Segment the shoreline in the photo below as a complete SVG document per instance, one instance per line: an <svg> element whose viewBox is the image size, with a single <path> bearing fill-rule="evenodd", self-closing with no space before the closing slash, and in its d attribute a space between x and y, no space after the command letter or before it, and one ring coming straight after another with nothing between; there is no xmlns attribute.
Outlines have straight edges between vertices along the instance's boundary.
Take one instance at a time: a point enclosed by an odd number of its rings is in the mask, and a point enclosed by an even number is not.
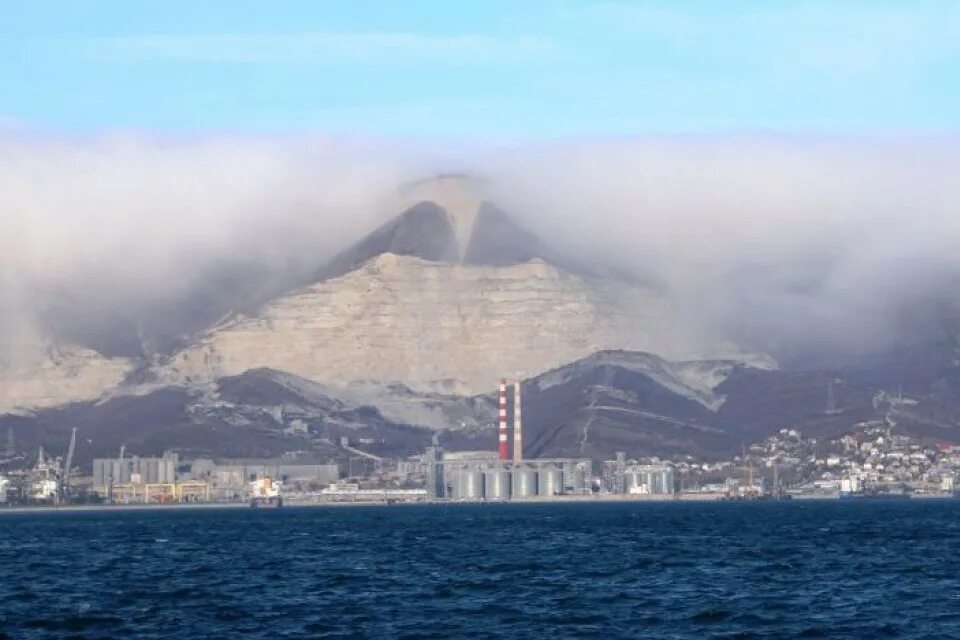
<svg viewBox="0 0 960 640"><path fill-rule="evenodd" d="M443 505L450 506L473 505L548 504L598 504L623 503L720 502L723 497L706 494L679 497L635 496L616 495L594 496L532 497L493 501L479 500L435 500L391 502L380 500L342 501L305 501L285 500L283 509L298 508L379 507L413 506L418 505ZM36 505L8 507L0 507L0 516L7 514L94 513L116 511L155 511L178 510L229 509L251 509L249 502L225 502L221 503L129 504L74 505L56 506Z"/></svg>
<svg viewBox="0 0 960 640"><path fill-rule="evenodd" d="M445 505L449 506L470 505L594 504L655 503L659 504L676 503L706 503L725 502L748 503L783 503L817 501L842 501L836 496L816 494L804 495L795 495L786 500L763 499L757 500L731 500L720 494L683 494L672 496L635 496L614 494L607 495L541 497L527 497L493 501L479 500L434 500L393 502L380 500L354 501L304 501L286 500L283 508L390 507L424 505ZM83 505L49 506L41 505L0 507L0 518L5 514L41 514L70 513L131 512L178 510L250 509L249 502L210 502L206 503ZM949 495L918 494L904 497L928 500L955 500ZM865 499L852 502L873 501Z"/></svg>

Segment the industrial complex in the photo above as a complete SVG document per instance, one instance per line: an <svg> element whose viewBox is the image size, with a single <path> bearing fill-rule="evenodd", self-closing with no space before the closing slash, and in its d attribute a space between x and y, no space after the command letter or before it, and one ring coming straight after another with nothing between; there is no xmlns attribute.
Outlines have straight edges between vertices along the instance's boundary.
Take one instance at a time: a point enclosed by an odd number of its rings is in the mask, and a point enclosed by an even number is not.
<svg viewBox="0 0 960 640"><path fill-rule="evenodd" d="M41 447L34 454L18 451L11 430L0 463L0 505L62 505L71 504L156 505L205 503L268 506L345 503L546 501L596 499L736 499L953 495L960 462L960 448L950 446L924 447L905 436L891 434L891 423L861 423L853 432L826 444L805 437L796 429L786 429L760 443L744 446L740 455L729 461L700 462L684 456L669 460L654 458L631 459L621 451L613 460L597 461L586 458L528 458L524 457L521 383L500 381L496 450L445 451L437 435L422 454L401 458L383 458L356 447L364 445L342 437L341 448L359 457L364 464L354 466L352 457L347 460L319 459L302 451L265 459L181 458L180 452L168 451L154 458L128 453L123 446L115 457L92 459L89 475L74 466L78 430L74 429L64 456L52 456Z"/></svg>
<svg viewBox="0 0 960 640"><path fill-rule="evenodd" d="M67 456L53 459L40 448L34 463L0 476L0 502L11 504L60 505L79 502L105 504L246 503L264 505L335 502L511 501L584 497L600 494L649 495L671 496L674 488L672 468L665 466L629 464L624 457L604 466L604 474L594 476L594 462L587 458L524 458L521 383L502 380L499 386L498 446L496 451L444 451L437 437L421 456L390 460L367 454L365 461L373 463L355 471L352 464L343 465L295 454L273 459L182 459L177 452L169 451L156 458L130 454L122 446L116 457L93 459L89 476L74 473L72 458L76 442L76 429ZM8 446L8 463L16 457L15 446ZM363 454L347 441L341 443L347 450ZM508 405L508 390L512 387L513 403Z"/></svg>

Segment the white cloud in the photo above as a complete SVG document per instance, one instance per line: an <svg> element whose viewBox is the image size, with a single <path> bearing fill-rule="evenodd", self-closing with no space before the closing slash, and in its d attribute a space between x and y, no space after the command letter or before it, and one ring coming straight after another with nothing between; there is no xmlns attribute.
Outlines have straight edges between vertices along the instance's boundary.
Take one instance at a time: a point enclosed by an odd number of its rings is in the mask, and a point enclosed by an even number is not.
<svg viewBox="0 0 960 640"><path fill-rule="evenodd" d="M493 158L487 171L506 208L521 212L546 235L570 248L656 273L707 329L726 330L773 351L854 351L880 348L900 339L919 339L922 331L943 327L942 321L958 319L924 315L931 307L948 314L960 314L960 253L960 184L953 178L960 169L960 139L751 137L733 136L580 141L530 146Z"/></svg>
<svg viewBox="0 0 960 640"><path fill-rule="evenodd" d="M600 258L656 274L704 327L732 333L772 350L805 351L878 348L936 323L926 310L957 312L960 247L960 139L709 137L579 140L490 147L302 137L214 137L177 139L124 135L64 140L21 134L0 135L0 318L42 310L66 299L83 303L86 323L105 323L114 317L179 305L194 292L217 292L223 277L249 267L282 278L303 274L396 212L391 200L397 185L431 171L468 169L486 176L492 198L542 237L584 259Z"/></svg>

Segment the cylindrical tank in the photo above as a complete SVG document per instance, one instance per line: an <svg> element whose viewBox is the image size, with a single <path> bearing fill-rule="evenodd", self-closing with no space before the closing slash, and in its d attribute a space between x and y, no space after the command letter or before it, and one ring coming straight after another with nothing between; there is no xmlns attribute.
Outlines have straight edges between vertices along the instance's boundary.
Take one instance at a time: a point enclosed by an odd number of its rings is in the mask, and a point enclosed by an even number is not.
<svg viewBox="0 0 960 640"><path fill-rule="evenodd" d="M456 470L451 475L449 480L450 484L450 494L453 499L462 499L465 481L462 476L464 472L461 470Z"/></svg>
<svg viewBox="0 0 960 640"><path fill-rule="evenodd" d="M656 494L662 494L666 493L665 474L659 471L652 471L648 473L648 485L650 488L650 492Z"/></svg>
<svg viewBox="0 0 960 640"><path fill-rule="evenodd" d="M638 474L640 478L640 483L646 486L648 492L653 493L655 488L655 474L648 470L644 470Z"/></svg>
<svg viewBox="0 0 960 640"><path fill-rule="evenodd" d="M507 470L501 469L490 469L484 475L484 495L487 500L508 500L511 495L511 475Z"/></svg>
<svg viewBox="0 0 960 640"><path fill-rule="evenodd" d="M540 470L538 478L538 494L541 496L554 496L563 493L562 475L560 470L554 466L548 466Z"/></svg>
<svg viewBox="0 0 960 640"><path fill-rule="evenodd" d="M513 471L512 486L514 497L531 497L537 495L537 474L534 470L520 468Z"/></svg>
<svg viewBox="0 0 960 640"><path fill-rule="evenodd" d="M674 494L674 475L672 469L666 469L661 474L662 478L661 482L663 487L663 492L666 494Z"/></svg>
<svg viewBox="0 0 960 640"><path fill-rule="evenodd" d="M571 489L574 494L581 494L586 492L586 474L584 468L577 466L573 471L571 481Z"/></svg>
<svg viewBox="0 0 960 640"><path fill-rule="evenodd" d="M483 498L484 481L483 474L480 470L463 470L458 475L458 486L457 497L464 500L478 500Z"/></svg>

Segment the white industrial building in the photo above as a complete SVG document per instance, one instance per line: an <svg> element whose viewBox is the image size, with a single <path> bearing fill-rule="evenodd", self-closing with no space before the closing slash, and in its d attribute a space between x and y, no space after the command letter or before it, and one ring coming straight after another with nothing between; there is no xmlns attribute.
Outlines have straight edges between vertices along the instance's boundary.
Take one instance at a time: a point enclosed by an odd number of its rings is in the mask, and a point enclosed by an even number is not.
<svg viewBox="0 0 960 640"><path fill-rule="evenodd" d="M103 492L113 485L120 484L144 485L149 484L171 484L177 481L177 471L179 464L179 456L174 453L166 453L161 457L144 457L135 456L116 458L98 458L93 460L93 487L95 491Z"/></svg>

